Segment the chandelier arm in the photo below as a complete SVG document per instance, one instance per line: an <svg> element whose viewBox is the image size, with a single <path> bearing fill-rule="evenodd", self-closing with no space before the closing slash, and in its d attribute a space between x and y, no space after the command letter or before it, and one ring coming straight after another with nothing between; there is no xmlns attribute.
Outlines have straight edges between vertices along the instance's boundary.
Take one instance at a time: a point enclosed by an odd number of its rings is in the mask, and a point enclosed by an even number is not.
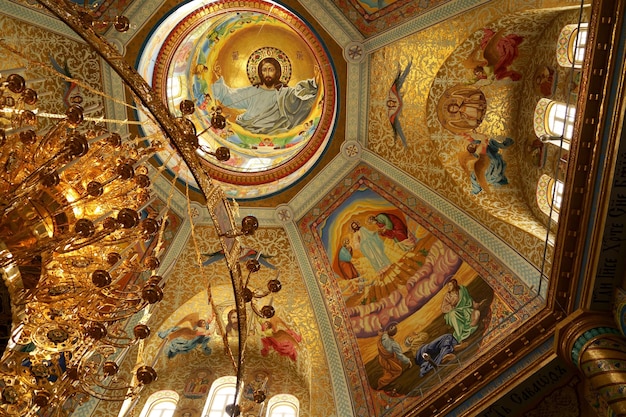
<svg viewBox="0 0 626 417"><path fill-rule="evenodd" d="M248 330L247 328L246 305L243 294L243 287L241 277L241 272L238 266L237 270L239 273L239 280L235 279L231 270L231 281L232 281L235 298L235 302L238 318L237 322L238 330L238 354L236 372L236 387L233 403L236 406L244 375L244 366L245 360L244 356Z"/></svg>
<svg viewBox="0 0 626 417"><path fill-rule="evenodd" d="M48 171L59 169L54 163L58 163L61 157L65 155L65 150L60 150L60 151L43 163L36 169L28 174L29 175L17 185L7 191L7 194L12 194L12 198L8 204L9 206L33 190L38 185L39 175Z"/></svg>
<svg viewBox="0 0 626 417"><path fill-rule="evenodd" d="M25 299L25 303L27 304L30 302L34 301L42 303L59 303L63 301L78 298L83 297L88 294L91 289L86 287L76 287L73 291L67 293L60 296L40 295L38 291L33 290L31 293L32 295Z"/></svg>
<svg viewBox="0 0 626 417"><path fill-rule="evenodd" d="M44 134L42 135L42 139L39 145L33 154L31 160L35 161L43 158L45 153L49 146L49 143L56 138L63 136L65 130L68 126L68 120L62 120L55 125L49 130Z"/></svg>
<svg viewBox="0 0 626 417"><path fill-rule="evenodd" d="M147 109L164 132L189 168L200 189L204 195L219 235L226 233L233 233L236 229L229 201L220 186L214 183L199 161L195 153L197 145L197 138L192 135L186 134L182 127L145 80L132 66L128 64L115 48L107 42L105 38L96 33L91 26L84 23L80 18L79 7L66 0L37 0L37 2L47 9L65 23L73 30L102 57L121 78L131 91ZM225 251L228 266L232 272L240 250L240 245L238 239L225 236L220 240ZM216 211L220 211L225 208L229 224L225 225L215 221ZM194 137L195 141L190 141L190 136ZM226 220L222 214L221 219Z"/></svg>
<svg viewBox="0 0 626 417"><path fill-rule="evenodd" d="M253 298L257 299L261 299L265 297L271 293L271 291L267 290L255 290L253 294Z"/></svg>
<svg viewBox="0 0 626 417"><path fill-rule="evenodd" d="M117 388L112 388L109 386L98 384L94 382L97 386L105 391L103 392L99 392L86 385L81 384L77 389L78 391L82 391L90 396L100 400L107 401L121 401L127 398L129 398L137 394L138 392L143 386L139 385L137 388L131 385L124 386ZM108 395L104 393L119 392L121 395Z"/></svg>
<svg viewBox="0 0 626 417"><path fill-rule="evenodd" d="M240 243L238 239L222 235L236 230L231 207L222 189L214 184L199 162L195 154L198 140L185 132L150 86L132 66L128 64L115 48L93 30L91 24L87 25L80 18L78 7L66 0L37 0L37 2L47 9L71 28L105 60L122 79L129 88L139 99L166 134L189 168L205 198L219 236L221 244L225 252L227 264L230 271L238 315L239 337L237 365L237 393L241 386L243 375L244 351L247 333L247 324L241 272L237 260L240 250ZM221 209L225 210L220 217L221 221L228 220L229 225L216 221L218 216L215 211ZM223 230L225 225L231 230Z"/></svg>
<svg viewBox="0 0 626 417"><path fill-rule="evenodd" d="M86 25L80 18L78 7L67 0L36 0L42 5L66 24L73 30L102 57L121 78L125 84L146 108L170 140L172 145L179 153L189 168L200 189L204 195L219 235L236 230L231 207L221 187L215 184L205 171L195 154L195 148L175 118L168 110L160 98L155 95L151 87L137 71L125 61L118 51L101 36L96 33L90 25ZM225 251L228 266L231 271L236 271L235 265L240 251L240 244L238 239L224 236L220 241ZM215 210L220 212L223 208L227 211L219 216L224 221L226 216L229 224L217 223ZM235 272L235 277L240 280L240 273Z"/></svg>
<svg viewBox="0 0 626 417"><path fill-rule="evenodd" d="M196 160L194 153L195 149L191 144L185 141L186 135L182 128L168 110L160 98L156 96L148 83L124 58L105 38L95 32L91 26L84 23L79 15L77 6L65 0L37 0L37 2L50 11L73 30L102 57L121 78L153 116L191 170L192 174L206 197L216 188Z"/></svg>

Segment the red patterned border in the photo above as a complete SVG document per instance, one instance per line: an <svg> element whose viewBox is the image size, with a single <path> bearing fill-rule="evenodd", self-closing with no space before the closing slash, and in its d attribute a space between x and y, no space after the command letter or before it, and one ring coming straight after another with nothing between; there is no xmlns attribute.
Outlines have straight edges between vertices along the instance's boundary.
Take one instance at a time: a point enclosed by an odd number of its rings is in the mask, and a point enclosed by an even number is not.
<svg viewBox="0 0 626 417"><path fill-rule="evenodd" d="M335 4L342 12L355 26L364 36L371 36L412 19L452 0L432 0L428 1L406 0L398 0L384 7L373 13L369 13L361 6L357 0L335 0ZM357 13L353 13L356 9Z"/></svg>

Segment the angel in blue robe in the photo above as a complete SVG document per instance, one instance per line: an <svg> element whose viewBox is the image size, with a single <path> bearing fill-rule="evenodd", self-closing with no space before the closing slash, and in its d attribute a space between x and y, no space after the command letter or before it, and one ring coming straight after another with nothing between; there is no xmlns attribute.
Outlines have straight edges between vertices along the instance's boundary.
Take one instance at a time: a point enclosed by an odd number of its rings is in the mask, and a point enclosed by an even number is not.
<svg viewBox="0 0 626 417"><path fill-rule="evenodd" d="M180 353L187 353L200 346L205 354L211 354L211 348L209 344L213 329L211 328L212 318L208 320L200 319L198 311L186 316L173 327L163 331L158 332L158 336L164 340L164 349L167 356L170 360Z"/></svg>

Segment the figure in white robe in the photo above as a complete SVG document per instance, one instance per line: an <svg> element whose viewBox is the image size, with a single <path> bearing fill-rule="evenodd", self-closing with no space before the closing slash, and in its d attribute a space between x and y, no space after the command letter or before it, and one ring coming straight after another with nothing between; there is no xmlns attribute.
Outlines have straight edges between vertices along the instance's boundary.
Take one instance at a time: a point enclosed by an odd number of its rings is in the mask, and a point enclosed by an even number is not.
<svg viewBox="0 0 626 417"><path fill-rule="evenodd" d="M270 57L264 59L259 63L258 70L261 81L258 85L236 88L232 88L227 85L221 75L221 68L216 65L215 72L218 77L217 81L211 86L213 97L226 107L245 110L245 112L236 116L236 123L248 131L255 134L277 134L284 133L305 122L309 116L316 102L319 90L317 78L300 81L293 87L287 86L280 82L281 72L281 67L276 59Z"/></svg>

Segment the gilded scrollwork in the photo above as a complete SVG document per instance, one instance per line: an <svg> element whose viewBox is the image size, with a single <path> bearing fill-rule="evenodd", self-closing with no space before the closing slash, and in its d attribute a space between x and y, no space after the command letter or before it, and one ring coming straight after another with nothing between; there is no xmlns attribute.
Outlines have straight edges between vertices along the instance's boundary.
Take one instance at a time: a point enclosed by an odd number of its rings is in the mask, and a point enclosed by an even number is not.
<svg viewBox="0 0 626 417"><path fill-rule="evenodd" d="M242 247L259 249L264 259L277 269L262 267L259 277L251 277L251 285L258 286L265 285L265 280L279 272L283 288L280 292L273 294L272 303L281 317L302 340L297 349L297 361L272 351L263 353L261 322L250 314L251 332L247 340L246 358L247 364L245 382L252 378L257 368L255 364L262 364L264 371L271 375L271 383L268 387L268 397L285 391L301 399L300 416L332 415L336 408L331 390L315 389L313 383L317 386L330 386L330 376L328 372L322 341L304 281L294 252L288 248L292 247L283 228L267 229L261 228L254 235L242 238ZM213 298L218 305L228 303L227 299L232 300L232 289L224 262L217 262L204 266L197 266L194 243L190 240L182 251L176 264L169 276L167 287L177 289L164 298L162 307L155 311L149 323L154 330L171 328L182 317L193 311L209 312L205 285L210 282ZM167 377L156 381L149 389L156 391L172 386L184 388L189 377L198 366L210 366L217 375L233 375L232 364L222 355L205 354L200 348L185 355L195 355L186 359L184 354L171 359L160 357L159 364L168 368ZM201 253L212 253L220 249L210 245L216 241L215 228L206 226L195 226L195 236ZM158 355L161 339L155 338L146 345L145 357L152 358ZM216 329L209 344L215 352L223 350ZM203 400L182 399L186 406L202 409ZM96 408L95 415L107 415L107 405ZM190 281L188 277L201 275L207 279ZM298 311L298 316L292 316L288 312ZM142 395L143 402L149 395ZM301 400L309 398L310 402Z"/></svg>

